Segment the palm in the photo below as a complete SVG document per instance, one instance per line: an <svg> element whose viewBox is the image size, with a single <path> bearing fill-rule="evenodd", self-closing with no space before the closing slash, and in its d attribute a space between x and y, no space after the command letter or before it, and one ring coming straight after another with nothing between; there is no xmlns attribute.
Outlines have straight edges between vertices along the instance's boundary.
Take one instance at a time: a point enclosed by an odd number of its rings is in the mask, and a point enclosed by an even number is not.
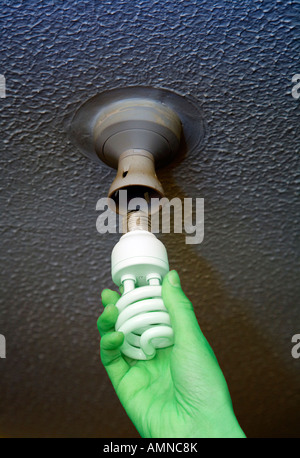
<svg viewBox="0 0 300 458"><path fill-rule="evenodd" d="M118 396L129 416L140 432L143 437L147 437L151 436L157 437L166 435L165 427L169 424L171 413L175 408L174 383L171 372L171 363L170 354L173 348L169 348L158 351L155 359L148 361L139 361L133 364L121 381L116 389Z"/></svg>
<svg viewBox="0 0 300 458"><path fill-rule="evenodd" d="M215 391L215 384L203 386L202 377L195 377L197 350L193 353L187 353L185 348L173 347L157 351L155 358L149 361L135 361L128 359L130 368L116 388L117 394L127 413L143 437L168 437L171 430L174 436L194 437L194 430L198 428L202 420L199 414L211 396L211 387ZM196 374L202 373L196 369ZM201 371L205 373L205 367Z"/></svg>

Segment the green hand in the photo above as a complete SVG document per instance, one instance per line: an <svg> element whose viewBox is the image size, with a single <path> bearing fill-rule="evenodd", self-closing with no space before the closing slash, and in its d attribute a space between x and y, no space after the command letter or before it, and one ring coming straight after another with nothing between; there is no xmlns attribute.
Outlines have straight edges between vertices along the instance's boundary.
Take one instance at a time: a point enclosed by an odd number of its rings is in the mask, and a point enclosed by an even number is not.
<svg viewBox="0 0 300 458"><path fill-rule="evenodd" d="M118 310L115 304L119 298L118 292L106 289L102 293L102 301L105 308L98 320L98 327L101 337L100 353L102 362L121 402L131 420L142 437L161 438L246 437L236 419L227 385L224 377L213 351L204 336L199 326L191 303L182 291L177 271L171 271L163 278L162 293L164 303L169 313L174 333L174 346L158 350L155 357L148 361L136 361L122 355L120 349L124 339L123 333L113 331L118 315Z"/></svg>

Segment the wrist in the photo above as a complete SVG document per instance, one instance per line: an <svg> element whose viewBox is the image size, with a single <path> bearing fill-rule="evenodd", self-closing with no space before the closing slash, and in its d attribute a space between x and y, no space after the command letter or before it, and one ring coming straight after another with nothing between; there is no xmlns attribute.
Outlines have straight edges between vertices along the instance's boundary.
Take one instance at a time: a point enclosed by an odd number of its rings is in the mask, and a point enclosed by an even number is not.
<svg viewBox="0 0 300 458"><path fill-rule="evenodd" d="M218 425L215 429L215 435L211 437L228 438L246 438L246 436L241 427L233 411L228 415L225 416L227 417L221 417L221 418L218 423Z"/></svg>

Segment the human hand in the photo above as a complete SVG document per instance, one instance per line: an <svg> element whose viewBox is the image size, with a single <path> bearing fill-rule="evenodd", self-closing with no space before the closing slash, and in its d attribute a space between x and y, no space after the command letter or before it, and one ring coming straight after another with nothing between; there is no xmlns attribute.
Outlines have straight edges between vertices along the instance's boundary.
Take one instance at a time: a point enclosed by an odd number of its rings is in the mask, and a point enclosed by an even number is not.
<svg viewBox="0 0 300 458"><path fill-rule="evenodd" d="M181 289L179 277L176 271L170 271L163 280L162 295L164 303L169 313L174 334L174 346L158 350L153 360L137 361L122 355L120 348L124 339L123 333L114 331L118 313L116 303L120 296L117 292L107 289L102 292L104 311L98 319L98 328L101 336L100 353L102 362L118 396L129 417L142 437L159 438L246 437L235 416L227 384L213 351L200 329L191 303Z"/></svg>

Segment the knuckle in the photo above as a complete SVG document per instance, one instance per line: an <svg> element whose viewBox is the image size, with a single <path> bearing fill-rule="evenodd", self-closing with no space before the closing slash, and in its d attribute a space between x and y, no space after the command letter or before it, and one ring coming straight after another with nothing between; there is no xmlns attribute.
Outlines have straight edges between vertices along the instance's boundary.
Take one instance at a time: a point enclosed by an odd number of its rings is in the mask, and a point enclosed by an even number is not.
<svg viewBox="0 0 300 458"><path fill-rule="evenodd" d="M193 311L194 313L194 309L191 301L188 299L184 297L185 298L182 298L178 301L178 305L182 307L181 308L188 311Z"/></svg>

